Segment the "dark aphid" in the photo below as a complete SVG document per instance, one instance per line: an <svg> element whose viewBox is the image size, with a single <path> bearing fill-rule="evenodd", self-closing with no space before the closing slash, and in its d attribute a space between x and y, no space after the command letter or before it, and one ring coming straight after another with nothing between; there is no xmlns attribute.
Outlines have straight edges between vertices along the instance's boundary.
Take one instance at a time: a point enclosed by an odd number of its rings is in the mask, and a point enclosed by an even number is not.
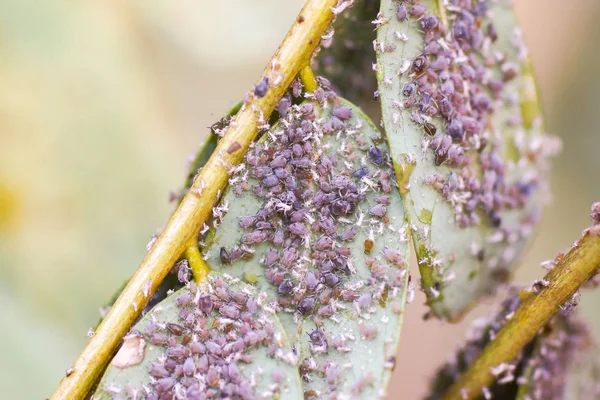
<svg viewBox="0 0 600 400"><path fill-rule="evenodd" d="M466 40L468 36L468 30L464 23L460 22L455 22L453 26L453 30L454 38L457 40Z"/></svg>
<svg viewBox="0 0 600 400"><path fill-rule="evenodd" d="M231 262L231 258L228 252L225 247L221 247L220 250L220 260L221 264L225 265L229 265Z"/></svg>
<svg viewBox="0 0 600 400"><path fill-rule="evenodd" d="M463 127L459 119L455 118L450 123L447 128L447 132L450 137L451 137L453 141L461 141L463 138L464 134Z"/></svg>
<svg viewBox="0 0 600 400"><path fill-rule="evenodd" d="M428 135L432 136L436 134L437 128L433 124L429 122L425 122L423 125L425 131Z"/></svg>
<svg viewBox="0 0 600 400"><path fill-rule="evenodd" d="M291 280L287 279L282 282L281 283L277 289L277 293L280 295L286 295L291 293L294 287L293 283Z"/></svg>
<svg viewBox="0 0 600 400"><path fill-rule="evenodd" d="M421 54L413 61L412 68L414 72L419 73L423 72L429 65L429 61L425 55Z"/></svg>
<svg viewBox="0 0 600 400"><path fill-rule="evenodd" d="M361 167L354 171L353 175L357 178L362 178L368 174L368 169L365 167Z"/></svg>
<svg viewBox="0 0 600 400"><path fill-rule="evenodd" d="M198 302L200 310L204 312L204 313L208 315L212 312L214 305L212 299L209 295L205 295L200 297Z"/></svg>
<svg viewBox="0 0 600 400"><path fill-rule="evenodd" d="M230 154L231 154L240 149L241 149L241 146L239 142L235 141L235 142L231 144L227 151L229 155Z"/></svg>
<svg viewBox="0 0 600 400"><path fill-rule="evenodd" d="M341 281L341 279L338 275L329 272L324 274L322 278L322 281L326 286L330 287L334 287L338 285Z"/></svg>
<svg viewBox="0 0 600 400"><path fill-rule="evenodd" d="M412 96L415 93L416 89L416 85L414 82L410 82L403 86L402 92L403 96L408 97Z"/></svg>
<svg viewBox="0 0 600 400"><path fill-rule="evenodd" d="M289 226L289 231L294 235L304 237L308 235L308 231L307 230L302 223L294 223Z"/></svg>
<svg viewBox="0 0 600 400"><path fill-rule="evenodd" d="M453 111L453 107L451 103L448 98L444 97L438 103L441 114L448 119L451 117Z"/></svg>
<svg viewBox="0 0 600 400"><path fill-rule="evenodd" d="M419 22L419 23L421 27L424 31L429 31L435 29L438 25L438 18L434 16L429 16L422 18Z"/></svg>
<svg viewBox="0 0 600 400"><path fill-rule="evenodd" d="M317 328L308 334L313 348L317 348L322 349L326 352L328 345L327 339L325 334L321 329Z"/></svg>
<svg viewBox="0 0 600 400"><path fill-rule="evenodd" d="M316 298L314 297L306 297L300 301L297 307L297 311L301 314L304 315L308 315L312 313L316 304Z"/></svg>
<svg viewBox="0 0 600 400"><path fill-rule="evenodd" d="M174 323L167 323L166 326L167 330L172 333L172 334L177 336L181 336L185 330L186 329L182 326Z"/></svg>
<svg viewBox="0 0 600 400"><path fill-rule="evenodd" d="M376 146L373 146L368 150L368 154L370 161L379 166L383 165L384 157L383 151Z"/></svg>
<svg viewBox="0 0 600 400"><path fill-rule="evenodd" d="M402 22L406 21L408 16L406 5L404 1L401 1L398 5L397 14L397 18Z"/></svg>
<svg viewBox="0 0 600 400"><path fill-rule="evenodd" d="M254 94L255 92L256 97L261 98L265 96L268 91L269 87L268 77L264 77L255 87Z"/></svg>
<svg viewBox="0 0 600 400"><path fill-rule="evenodd" d="M372 240L368 239L367 238L364 242L364 248L365 254L369 254L370 253L372 249L374 244Z"/></svg>
<svg viewBox="0 0 600 400"><path fill-rule="evenodd" d="M340 119L348 119L352 117L352 109L348 107L343 106L341 107L337 107L332 109L332 114L336 117Z"/></svg>
<svg viewBox="0 0 600 400"><path fill-rule="evenodd" d="M427 9L425 6L419 5L413 5L410 10L410 14L413 16L418 17L424 14Z"/></svg>

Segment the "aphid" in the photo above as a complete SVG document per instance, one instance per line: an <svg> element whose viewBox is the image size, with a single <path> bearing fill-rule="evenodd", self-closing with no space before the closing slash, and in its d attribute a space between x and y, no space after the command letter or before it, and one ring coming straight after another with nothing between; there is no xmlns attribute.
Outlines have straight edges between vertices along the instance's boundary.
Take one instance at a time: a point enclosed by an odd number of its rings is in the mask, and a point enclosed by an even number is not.
<svg viewBox="0 0 600 400"><path fill-rule="evenodd" d="M213 308L213 302L212 298L208 295L205 295L200 297L198 301L200 310L204 312L207 316L208 315L212 312Z"/></svg>
<svg viewBox="0 0 600 400"><path fill-rule="evenodd" d="M463 22L458 21L453 24L453 34L455 39L459 41L466 40L468 37L468 32L467 28Z"/></svg>
<svg viewBox="0 0 600 400"><path fill-rule="evenodd" d="M184 359L188 356L189 356L190 351L184 346L180 344L176 344L176 345L169 347L166 352L167 356L168 357L178 362L183 362Z"/></svg>
<svg viewBox="0 0 600 400"><path fill-rule="evenodd" d="M333 239L331 237L327 236L322 236L324 237L319 238L314 245L314 249L319 251L327 249L332 247L333 243Z"/></svg>
<svg viewBox="0 0 600 400"><path fill-rule="evenodd" d="M498 35L495 27L492 22L487 27L486 31L486 35L491 39L492 43L496 42Z"/></svg>
<svg viewBox="0 0 600 400"><path fill-rule="evenodd" d="M165 378L171 375L170 374L162 365L161 365L157 363L152 363L149 372L150 375L155 378Z"/></svg>
<svg viewBox="0 0 600 400"><path fill-rule="evenodd" d="M341 281L341 278L337 275L333 273L329 272L324 274L322 278L322 282L327 286L330 287L334 287L338 285Z"/></svg>
<svg viewBox="0 0 600 400"><path fill-rule="evenodd" d="M369 209L368 212L371 215L379 217L383 217L386 213L387 212L387 208L385 205L381 204L377 204Z"/></svg>
<svg viewBox="0 0 600 400"><path fill-rule="evenodd" d="M225 247L222 247L221 246L219 256L220 254L220 260L221 264L225 265L229 265L231 262L231 258Z"/></svg>
<svg viewBox="0 0 600 400"><path fill-rule="evenodd" d="M242 228L246 229L252 226L255 222L257 218L254 216L242 216L240 219L239 224Z"/></svg>
<svg viewBox="0 0 600 400"><path fill-rule="evenodd" d="M364 250L365 254L369 254L370 253L372 249L374 244L372 240L368 239L367 238L364 242Z"/></svg>
<svg viewBox="0 0 600 400"><path fill-rule="evenodd" d="M447 128L447 132L451 139L456 142L462 140L464 135L463 127L459 119L458 118L454 118L450 123Z"/></svg>
<svg viewBox="0 0 600 400"><path fill-rule="evenodd" d="M155 386L156 389L159 394L163 394L169 391L176 384L176 380L175 379L170 377L168 377L157 380Z"/></svg>
<svg viewBox="0 0 600 400"><path fill-rule="evenodd" d="M414 82L410 82L403 86L402 92L403 96L408 97L412 96L415 93L416 89L416 85Z"/></svg>
<svg viewBox="0 0 600 400"><path fill-rule="evenodd" d="M192 297L193 297L191 293L184 293L178 297L176 302L179 307L183 307L187 306L192 299Z"/></svg>
<svg viewBox="0 0 600 400"><path fill-rule="evenodd" d="M370 305L373 297L372 293L368 292L359 296L355 301L355 303L360 310L365 311Z"/></svg>
<svg viewBox="0 0 600 400"><path fill-rule="evenodd" d="M407 12L406 5L404 1L401 1L398 5L397 14L396 14L398 19L402 22L406 21L407 19Z"/></svg>
<svg viewBox="0 0 600 400"><path fill-rule="evenodd" d="M349 229L343 232L339 235L339 239L343 241L349 241L355 238L356 232L353 228L349 228Z"/></svg>
<svg viewBox="0 0 600 400"><path fill-rule="evenodd" d="M332 110L332 114L336 117L342 119L348 119L352 117L352 109L348 107L343 106L341 107L333 108Z"/></svg>
<svg viewBox="0 0 600 400"><path fill-rule="evenodd" d="M426 133L431 136L435 135L437 128L432 123L428 122L424 122L423 127Z"/></svg>
<svg viewBox="0 0 600 400"><path fill-rule="evenodd" d="M328 344L326 336L324 332L321 329L317 328L308 334L311 342L311 350L323 352L327 353Z"/></svg>
<svg viewBox="0 0 600 400"><path fill-rule="evenodd" d="M413 71L417 73L421 73L422 72L429 66L429 62L426 56L422 54L418 56L417 56L413 62L412 67Z"/></svg>
<svg viewBox="0 0 600 400"><path fill-rule="evenodd" d="M240 313L239 309L232 305L224 304L219 308L219 313L224 316L231 319L236 319L239 317Z"/></svg>
<svg viewBox="0 0 600 400"><path fill-rule="evenodd" d="M425 6L419 5L413 5L410 10L410 14L413 16L418 17L424 14L427 9Z"/></svg>
<svg viewBox="0 0 600 400"><path fill-rule="evenodd" d="M256 97L261 98L265 96L268 91L269 87L269 82L267 77L264 77L255 87L254 94L255 92Z"/></svg>
<svg viewBox="0 0 600 400"><path fill-rule="evenodd" d="M380 150L377 146L373 146L368 150L368 154L370 161L379 166L383 164L384 159L384 155L381 149Z"/></svg>
<svg viewBox="0 0 600 400"><path fill-rule="evenodd" d="M186 329L182 326L174 323L167 323L166 326L167 330L173 334L177 336L181 336L185 330Z"/></svg>
<svg viewBox="0 0 600 400"><path fill-rule="evenodd" d="M278 286L277 290L277 294L282 295L286 295L291 293L294 287L292 280L286 279Z"/></svg>
<svg viewBox="0 0 600 400"><path fill-rule="evenodd" d="M308 315L312 313L316 304L316 298L311 296L312 297L306 297L302 299L299 303L297 307L297 311L301 314L304 315Z"/></svg>
<svg viewBox="0 0 600 400"><path fill-rule="evenodd" d="M424 51L423 49L424 54L430 55L431 54L437 54L439 51L440 47L438 43L436 42L430 42L425 46Z"/></svg>
<svg viewBox="0 0 600 400"><path fill-rule="evenodd" d="M298 236L304 237L308 235L308 231L307 230L302 223L292 223L288 228L290 233L291 233Z"/></svg>
<svg viewBox="0 0 600 400"><path fill-rule="evenodd" d="M434 16L429 16L422 18L419 22L419 23L421 27L424 31L429 31L435 29L438 25L438 18Z"/></svg>
<svg viewBox="0 0 600 400"><path fill-rule="evenodd" d="M269 188L274 186L278 184L279 183L279 179L274 175L269 175L265 177L262 182L265 187Z"/></svg>
<svg viewBox="0 0 600 400"><path fill-rule="evenodd" d="M239 142L235 141L230 146L227 151L229 155L230 154L231 154L240 149L241 149L241 146Z"/></svg>
<svg viewBox="0 0 600 400"><path fill-rule="evenodd" d="M357 178L362 178L368 174L368 169L365 167L361 167L354 171L353 175Z"/></svg>

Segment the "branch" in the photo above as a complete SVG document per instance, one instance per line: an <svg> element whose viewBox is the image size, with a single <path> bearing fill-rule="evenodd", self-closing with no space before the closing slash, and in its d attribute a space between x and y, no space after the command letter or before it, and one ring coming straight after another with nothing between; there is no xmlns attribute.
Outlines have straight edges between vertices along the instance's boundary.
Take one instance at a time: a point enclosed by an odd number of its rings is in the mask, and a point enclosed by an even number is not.
<svg viewBox="0 0 600 400"><path fill-rule="evenodd" d="M490 370L502 363L512 361L521 351L523 347L533 340L540 330L559 310L561 305L567 301L578 289L582 285L597 272L600 262L600 236L587 233L583 236L544 278L548 283L537 295L532 293L527 296L511 318L498 333L494 339L486 346L478 357L444 395L443 400L450 400L475 399L480 397L482 388L493 383L494 378Z"/></svg>
<svg viewBox="0 0 600 400"><path fill-rule="evenodd" d="M268 79L269 87L266 94L250 96L231 123L229 128L205 166L197 175L192 186L158 239L148 253L135 273L78 358L60 383L52 399L83 399L107 364L122 340L176 260L180 258L188 245L197 235L204 222L209 218L212 208L227 184L229 169L240 163L249 146L257 136L259 126L265 123L288 87L303 67L307 65L323 34L332 22L334 15L332 9L339 0L308 0L263 73L259 82L264 82Z"/></svg>

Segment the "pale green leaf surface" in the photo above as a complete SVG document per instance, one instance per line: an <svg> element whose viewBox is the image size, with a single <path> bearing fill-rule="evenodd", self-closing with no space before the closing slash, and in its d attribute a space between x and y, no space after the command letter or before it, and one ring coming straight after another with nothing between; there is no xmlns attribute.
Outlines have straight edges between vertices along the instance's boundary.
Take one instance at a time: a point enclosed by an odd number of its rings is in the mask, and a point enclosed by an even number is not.
<svg viewBox="0 0 600 400"><path fill-rule="evenodd" d="M340 309L330 318L313 316L302 319L293 307L283 307L278 315L298 353L301 373L304 377L304 388L306 397L323 396L330 392L342 398L374 398L383 394L395 362L402 321L403 311L408 291L409 277L406 262L409 258L404 211L398 191L393 186L388 194L391 202L387 208L388 223L383 223L367 214L367 210L375 204L375 196L383 193L381 189L369 190L355 213L336 223L338 235L351 226L357 231L354 240L339 244L350 248L350 257L354 270L346 283L337 287L343 291L354 290L359 295L371 291L373 298L368 310L358 311L354 302L340 299L329 302ZM250 259L241 258L230 265L223 265L220 255L221 247L229 251L239 245L241 237L250 231L239 226L240 217L256 215L265 202L250 190L238 196L230 185L221 202L221 207L226 203L227 211L217 229L211 228L205 240L204 252L211 268L255 284L260 290L269 293L270 299L277 300L277 289L265 276L264 257L271 246L267 242L253 245L254 252ZM346 174L354 180L351 173L363 165L373 170L365 151L371 144L359 152L357 159L347 158L349 148L357 148L360 141L371 142L371 137L380 137L380 133L372 122L356 107L340 98L341 105L352 108L353 116L346 122L347 130L334 134L325 134L319 139L321 149L315 148L314 158L324 149L337 154L339 161L333 175ZM311 351L308 333L314 330L316 324L320 325L327 337L328 345L326 354ZM387 262L383 253L383 248L396 249L399 255L397 265ZM330 364L339 369L340 375L328 382L325 371ZM274 138L271 134L281 129L281 125L275 125L257 144L269 143ZM373 328L377 332L372 339L366 339L360 327L367 330ZM365 254L365 239L375 239L369 255ZM330 118L330 107L319 111L321 118ZM344 345L336 349L334 336L342 339ZM247 181L253 186L259 182L250 176ZM307 253L299 262L312 262ZM311 243L315 242L321 235L313 233ZM356 184L366 186L366 182L355 179ZM387 152L385 144L378 144L379 148ZM391 172L390 167L384 165L381 169ZM378 188L378 182L368 182L374 187ZM367 267L367 260L372 264L373 268ZM317 304L316 310L324 304Z"/></svg>
<svg viewBox="0 0 600 400"><path fill-rule="evenodd" d="M507 168L506 180L509 184L539 176L539 187L524 206L503 211L501 229L493 228L483 212L478 211L479 223L464 228L457 225L455 208L433 186L425 184L425 180L436 174L446 177L452 171L460 175L460 168L452 168L446 163L436 166L433 150L423 147L423 141L432 139L411 117L411 112L418 108L407 109L402 106L403 101L402 88L415 78L411 73L412 61L423 51L424 35L415 17L402 22L396 17L398 1L384 0L381 4L381 25L378 30L377 46L379 91L382 103L383 119L408 217L411 224L424 289L434 316L457 320L481 296L493 292L498 285L507 280L518 262L540 212L540 205L546 194L544 182L545 137L541 131L542 125L533 78L522 45L513 10L506 2L489 3L489 13L498 33L498 40L489 46L489 53L506 54L508 60L517 63L521 70L515 79L507 82L484 131L485 137L496 146ZM476 177L482 178L482 168L478 153L472 150L467 154ZM440 116L431 119L439 137L446 130ZM420 2L439 16L438 2L429 0ZM489 69L493 77L499 77L501 73L498 66ZM511 125L508 120L521 118L522 124ZM542 161L538 163L531 161L537 154ZM489 151L489 144L483 151Z"/></svg>
<svg viewBox="0 0 600 400"><path fill-rule="evenodd" d="M158 332L167 335L166 324L171 323L186 326L181 314L182 309L195 313L201 318L202 313L197 306L198 297L215 292L215 279L221 278L220 274L211 273L207 279L199 285L197 294L185 287L170 295L151 310L132 328L131 332L143 335L143 357L140 362L123 368L116 365L114 359L107 369L94 396L95 399L135 399L134 393L142 394L150 386L151 378L149 371L153 363L161 364L167 356L165 345L154 345L150 339L148 325L152 324L158 326ZM229 284L229 288L246 294L250 298L258 299L259 308L256 317L271 324L274 328L273 336L279 346L277 357L269 357L265 346L254 346L245 351L254 359L251 363L236 362L242 376L256 383L252 391L261 398L273 398L277 396L287 399L303 399L302 390L296 367L288 361L293 360L292 349L285 333L276 315L261 302L261 293L254 287L237 280L225 279ZM206 319L206 326L220 331L231 324L219 322L221 318L215 309ZM182 336L170 335L179 345L184 337L191 335L192 341L197 340L201 343L205 342L201 336L201 329L193 332L186 331ZM180 307L177 303L179 297L190 293L195 298L185 307ZM283 380L276 384L273 375L274 370L283 374ZM205 376L198 380L206 380ZM238 320L235 324L242 323Z"/></svg>

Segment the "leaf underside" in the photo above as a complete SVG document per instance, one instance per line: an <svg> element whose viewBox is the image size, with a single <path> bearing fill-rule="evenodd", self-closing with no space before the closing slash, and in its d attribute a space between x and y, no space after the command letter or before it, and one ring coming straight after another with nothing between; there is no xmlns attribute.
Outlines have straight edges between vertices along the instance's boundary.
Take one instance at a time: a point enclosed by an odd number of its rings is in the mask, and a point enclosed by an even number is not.
<svg viewBox="0 0 600 400"><path fill-rule="evenodd" d="M508 280L524 249L539 217L541 205L547 195L547 159L557 151L557 142L542 133L542 122L533 78L514 12L507 1L468 2L470 7L439 5L446 2L426 0L413 7L405 1L382 0L377 37L377 72L384 124L412 232L424 290L434 316L456 320L483 295L494 293L498 285Z"/></svg>
<svg viewBox="0 0 600 400"><path fill-rule="evenodd" d="M203 399L210 394L217 397L269 398L278 397L302 400L303 394L297 369L293 363L294 357L291 346L279 321L265 302L265 297L252 286L239 281L212 273L199 287L185 287L170 295L148 313L136 324L106 371L94 396L95 399L127 399L142 398L149 399L170 398L174 395L183 396L188 399Z"/></svg>
<svg viewBox="0 0 600 400"><path fill-rule="evenodd" d="M395 362L409 277L406 263L409 257L403 208L395 183L384 140L374 124L356 107L341 98L319 104L306 102L291 108L287 117L272 128L248 153L244 170L233 176L220 204L215 210L217 228L206 233L204 253L211 268L254 284L269 295L279 310L278 315L298 355L299 366L306 398L318 397L331 392L337 397L374 398L383 393ZM286 172L263 169L291 148L295 153L283 165ZM270 181L265 173L292 176L297 181ZM249 244L261 229L267 232L262 242ZM332 117L332 108L334 114L341 110L352 115L349 119ZM316 109L314 116L307 117L302 111L307 105ZM298 144L309 143L312 149L301 154ZM291 139L298 128L313 132ZM304 167L295 167L305 159L311 160ZM281 143L283 134L290 137L285 146ZM302 307L315 300L309 312ZM247 228L239 226L246 223L258 216ZM312 128L302 125L302 121L311 121ZM303 189L292 191L293 185ZM269 193L269 184L276 189Z"/></svg>

